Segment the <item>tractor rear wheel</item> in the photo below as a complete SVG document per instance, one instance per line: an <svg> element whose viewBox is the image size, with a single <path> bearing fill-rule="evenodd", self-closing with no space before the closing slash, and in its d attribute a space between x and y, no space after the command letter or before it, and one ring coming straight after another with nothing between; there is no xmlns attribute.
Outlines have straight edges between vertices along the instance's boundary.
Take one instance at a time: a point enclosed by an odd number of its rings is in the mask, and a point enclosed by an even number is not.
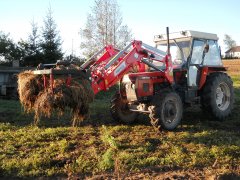
<svg viewBox="0 0 240 180"><path fill-rule="evenodd" d="M152 104L153 105L149 107L150 109L150 114L149 116L151 120L151 124L158 130L160 130L160 127L167 130L172 130L176 128L179 124L182 118L183 110L182 100L178 94L174 92L166 92L159 96L153 98Z"/></svg>
<svg viewBox="0 0 240 180"><path fill-rule="evenodd" d="M120 93L116 93L113 97L111 101L111 106L110 111L114 120L118 121L125 124L130 124L136 121L138 113L136 112L130 111L128 105L121 97Z"/></svg>
<svg viewBox="0 0 240 180"><path fill-rule="evenodd" d="M227 74L223 73L214 73L209 76L204 87L201 99L202 109L206 112L208 112L214 117L218 120L223 120L230 115L233 108L234 100L234 94L233 83L231 79Z"/></svg>

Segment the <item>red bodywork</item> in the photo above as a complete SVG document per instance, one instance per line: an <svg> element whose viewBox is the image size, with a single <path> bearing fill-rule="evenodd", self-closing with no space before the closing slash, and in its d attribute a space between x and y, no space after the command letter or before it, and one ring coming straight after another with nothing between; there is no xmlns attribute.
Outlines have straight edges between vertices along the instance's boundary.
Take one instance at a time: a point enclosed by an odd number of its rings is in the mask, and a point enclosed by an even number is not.
<svg viewBox="0 0 240 180"><path fill-rule="evenodd" d="M158 76L165 77L166 81L167 81L171 84L173 81L172 67L171 56L167 55L160 61L164 63L166 67L163 72L159 71L155 72L146 72L147 70L146 65L140 61L144 58L149 58L149 55L154 53L142 47L142 41L133 41L131 45L131 49L128 53L124 52L118 59L114 61L114 58L121 52L109 46L106 46L103 55L88 66L84 68L89 68L91 72L92 86L94 93L96 94L100 91L104 90L105 92L109 88L114 85L126 74L132 71L137 68L138 73L132 74L135 76ZM108 67L108 63L113 61L115 62ZM139 81L138 83L143 83L143 81ZM145 93L140 93L143 94Z"/></svg>
<svg viewBox="0 0 240 180"><path fill-rule="evenodd" d="M133 73L129 74L129 77L133 84L135 84L136 89L136 93L137 95L142 97L151 96L155 93L153 93L154 89L154 84L158 83L162 83L167 81L165 77L165 73L163 72L156 71L154 72L147 72ZM144 85L148 86L145 90Z"/></svg>
<svg viewBox="0 0 240 180"><path fill-rule="evenodd" d="M173 82L173 70L171 58L171 55L162 55L163 59L154 59L155 55L159 56L159 52L154 52L158 50L151 47L153 49L147 49L151 46L145 44L143 45L141 41L137 41L135 40L121 51L117 49L110 45L107 46L98 52L81 66L81 70L62 70L53 68L49 69L38 70L33 73L38 74L42 74L44 82L44 87L50 86L54 91L54 81L55 75L68 75L66 82L67 85L70 85L72 76L81 76L82 71L90 72L90 77L93 90L95 94L103 90L105 91L122 79L122 77L126 74L133 72L132 76L136 76L143 77L147 76L154 80L150 82L151 94L153 90L153 84L155 81L158 82L166 81L170 84L174 83ZM161 71L147 72L149 67L146 64L142 62L143 58L153 61L157 61L161 62L165 65L165 69ZM138 89L140 95L150 95L150 92L141 92L141 89ZM137 83L140 85L148 80L144 80L138 79ZM160 80L155 77L161 77ZM149 47L145 48L144 45Z"/></svg>
<svg viewBox="0 0 240 180"><path fill-rule="evenodd" d="M201 75L199 84L199 88L198 88L199 90L202 89L202 88L204 85L206 81L208 75L212 73L221 71L224 72L228 70L224 67L213 67L205 66L203 67L202 67L201 71Z"/></svg>
<svg viewBox="0 0 240 180"><path fill-rule="evenodd" d="M90 71L92 88L95 94L103 90L105 91L122 79L125 74L129 74L129 77L135 85L136 89L136 93L140 96L149 96L153 95L154 88L154 84L160 84L166 82L170 85L174 83L179 84L186 75L187 71L188 70L173 66L171 59L171 55L167 54L160 60L158 58L157 61L162 62L165 66L164 70L157 70L152 72L148 72L148 66L142 62L143 58L153 61L157 60L152 55L157 54L153 49L149 50L143 46L141 41L135 41L130 44L123 50L121 51L117 49L110 45L105 47L81 66L82 70L78 70L75 74L77 77L83 69L85 71ZM201 67L201 74L198 89L200 90L206 82L206 78L208 74L214 72L227 70L223 67L206 67ZM44 85L45 87L49 86L53 89L54 83L54 74L55 69L51 69L48 71L43 70L38 74L43 74ZM67 72L68 76L66 80L66 84L70 85L72 77L71 78L71 73ZM46 74L50 74L49 78L47 78ZM173 73L173 68L174 70L174 76ZM148 91L145 90L147 87Z"/></svg>

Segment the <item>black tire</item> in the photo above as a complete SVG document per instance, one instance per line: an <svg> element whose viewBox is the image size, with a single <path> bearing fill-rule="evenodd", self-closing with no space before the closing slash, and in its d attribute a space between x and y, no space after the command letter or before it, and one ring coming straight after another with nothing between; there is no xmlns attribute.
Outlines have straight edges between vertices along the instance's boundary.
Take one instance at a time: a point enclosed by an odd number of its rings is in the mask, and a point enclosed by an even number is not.
<svg viewBox="0 0 240 180"><path fill-rule="evenodd" d="M114 120L119 121L121 123L127 124L131 124L136 121L138 113L136 112L130 111L128 107L128 104L124 102L119 93L116 93L113 97L111 101L111 106L110 111L112 116Z"/></svg>
<svg viewBox="0 0 240 180"><path fill-rule="evenodd" d="M208 112L211 115L217 120L223 120L227 118L231 113L233 108L234 100L234 94L233 83L231 79L227 74L223 73L214 73L207 77L207 80L202 93L201 100L202 108L204 112Z"/></svg>
<svg viewBox="0 0 240 180"><path fill-rule="evenodd" d="M182 100L178 94L174 92L167 92L160 95L161 96L154 97L152 102L152 106L148 107L150 108L150 114L149 116L151 120L151 124L158 130L160 130L160 127L166 130L173 130L179 125L182 118L183 110Z"/></svg>

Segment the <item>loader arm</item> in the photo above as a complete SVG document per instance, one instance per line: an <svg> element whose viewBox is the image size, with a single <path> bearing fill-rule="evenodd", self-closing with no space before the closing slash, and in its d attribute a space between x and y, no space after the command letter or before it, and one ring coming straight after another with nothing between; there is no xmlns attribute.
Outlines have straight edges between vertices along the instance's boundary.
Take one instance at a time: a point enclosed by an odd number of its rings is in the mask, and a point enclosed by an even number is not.
<svg viewBox="0 0 240 180"><path fill-rule="evenodd" d="M109 88L114 85L126 74L134 68L132 67L137 67L139 72L146 72L146 65L151 66L157 70L161 73L164 73L166 77L170 84L173 83L172 73L172 69L171 56L163 52L159 51L159 50L148 45L144 44L140 41L135 40L124 48L122 51L118 51L114 50L111 55L107 50L99 59L95 61L93 65L89 67L91 70L92 87L95 94L96 94L100 91L104 90L105 92ZM157 69L152 63L148 61L149 59L154 60L155 55L162 58L161 62L165 63L165 69L163 70Z"/></svg>
<svg viewBox="0 0 240 180"><path fill-rule="evenodd" d="M85 79L89 78L94 94L96 94L101 91L107 91L111 87L117 83L124 75L134 70L135 68L139 72L143 73L147 71L146 65L151 67L156 70L159 75L164 75L167 81L171 84L173 84L171 55L157 49L153 47L143 43L139 41L134 40L129 44L121 51L115 48L111 45L108 45L96 53L83 64L80 67L80 69L65 69L53 68L61 65L65 65L65 62L59 62L55 64L51 64L50 69L47 68L48 66L42 64L38 68L38 70L33 71L34 74L38 74L43 75L44 86L46 89L49 85L54 93L54 79L60 76L65 75L67 78L65 83L69 86L71 83L71 79L77 77L81 77ZM165 64L165 69L160 69L153 64L152 61L159 61Z"/></svg>
<svg viewBox="0 0 240 180"><path fill-rule="evenodd" d="M119 50L114 48L112 45L108 45L106 46L97 52L92 56L84 63L81 65L81 69L85 70L91 67L95 67L96 69L97 64L99 64L104 61L105 61L109 58L113 56L119 52ZM102 54L100 58L98 59L97 59L100 54ZM105 53L104 51L105 49Z"/></svg>

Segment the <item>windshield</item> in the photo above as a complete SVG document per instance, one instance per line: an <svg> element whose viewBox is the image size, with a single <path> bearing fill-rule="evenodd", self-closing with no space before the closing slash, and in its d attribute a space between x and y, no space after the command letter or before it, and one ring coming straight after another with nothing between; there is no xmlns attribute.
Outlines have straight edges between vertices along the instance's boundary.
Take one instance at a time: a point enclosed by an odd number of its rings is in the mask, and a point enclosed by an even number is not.
<svg viewBox="0 0 240 180"><path fill-rule="evenodd" d="M185 63L190 52L190 41L184 41L178 42L174 40L171 40L170 47L170 51L172 58L173 64L178 65ZM167 44L161 44L157 46L157 48L165 52L167 52Z"/></svg>

